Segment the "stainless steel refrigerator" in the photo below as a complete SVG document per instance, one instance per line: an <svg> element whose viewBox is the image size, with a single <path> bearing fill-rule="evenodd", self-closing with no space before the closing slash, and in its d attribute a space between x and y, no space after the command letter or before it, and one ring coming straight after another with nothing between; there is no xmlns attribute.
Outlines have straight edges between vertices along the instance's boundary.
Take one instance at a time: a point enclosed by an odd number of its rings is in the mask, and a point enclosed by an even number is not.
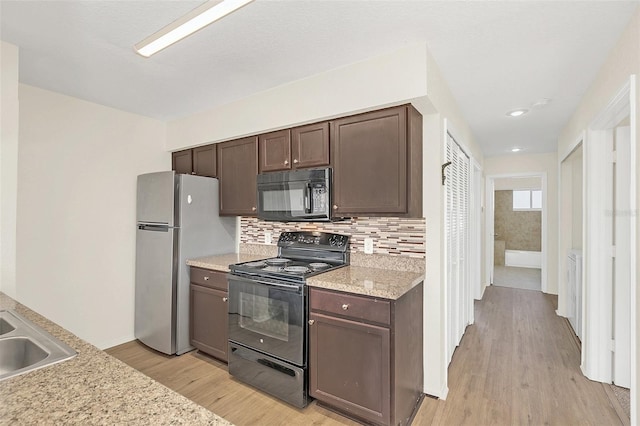
<svg viewBox="0 0 640 426"><path fill-rule="evenodd" d="M147 346L166 354L182 354L192 349L189 338L189 268L186 264L186 259L215 254L235 252L236 217L219 217L218 179L178 174L170 171L144 174L137 177L137 210L134 336Z"/></svg>

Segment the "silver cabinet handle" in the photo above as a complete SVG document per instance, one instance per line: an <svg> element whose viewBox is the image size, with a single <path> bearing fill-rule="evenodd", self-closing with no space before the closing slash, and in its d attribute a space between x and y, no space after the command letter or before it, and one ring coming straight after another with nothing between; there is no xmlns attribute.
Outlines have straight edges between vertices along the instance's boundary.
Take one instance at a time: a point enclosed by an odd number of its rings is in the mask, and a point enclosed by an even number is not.
<svg viewBox="0 0 640 426"><path fill-rule="evenodd" d="M204 279L206 281L207 281L211 278L209 276L205 276Z"/></svg>
<svg viewBox="0 0 640 426"><path fill-rule="evenodd" d="M315 322L316 321L312 319L311 318L308 322L309 325L313 325Z"/></svg>
<svg viewBox="0 0 640 426"><path fill-rule="evenodd" d="M296 159L294 159L293 162L295 164L297 164L299 161Z"/></svg>
<svg viewBox="0 0 640 426"><path fill-rule="evenodd" d="M333 206L333 210L337 210L338 208L338 206L334 204Z"/></svg>
<svg viewBox="0 0 640 426"><path fill-rule="evenodd" d="M194 171L190 173L193 175L196 175L196 172Z"/></svg>
<svg viewBox="0 0 640 426"><path fill-rule="evenodd" d="M252 211L256 211L256 207L254 207L256 206L252 207Z"/></svg>
<svg viewBox="0 0 640 426"><path fill-rule="evenodd" d="M349 304L343 304L342 307L343 310L347 310L349 308Z"/></svg>
<svg viewBox="0 0 640 426"><path fill-rule="evenodd" d="M223 302L227 302L228 301L228 297L223 297L222 300Z"/></svg>
<svg viewBox="0 0 640 426"><path fill-rule="evenodd" d="M284 162L284 165L288 165L289 163L288 159L287 161L286 159Z"/></svg>

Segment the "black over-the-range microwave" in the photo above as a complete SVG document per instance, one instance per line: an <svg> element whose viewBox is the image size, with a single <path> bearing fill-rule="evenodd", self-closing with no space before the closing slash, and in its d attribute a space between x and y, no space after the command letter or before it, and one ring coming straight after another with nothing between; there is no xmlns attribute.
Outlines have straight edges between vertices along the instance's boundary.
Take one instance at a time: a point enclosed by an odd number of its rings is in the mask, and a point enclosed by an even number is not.
<svg viewBox="0 0 640 426"><path fill-rule="evenodd" d="M331 168L316 169L262 173L257 175L257 194L258 218L265 220L278 221L331 221L331 192L332 172Z"/></svg>

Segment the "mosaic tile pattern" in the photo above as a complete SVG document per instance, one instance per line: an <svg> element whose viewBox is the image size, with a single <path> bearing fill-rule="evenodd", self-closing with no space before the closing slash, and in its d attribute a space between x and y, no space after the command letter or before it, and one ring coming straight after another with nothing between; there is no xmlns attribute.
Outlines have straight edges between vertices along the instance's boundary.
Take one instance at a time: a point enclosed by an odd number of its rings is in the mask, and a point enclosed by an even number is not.
<svg viewBox="0 0 640 426"><path fill-rule="evenodd" d="M364 238L374 238L374 254L382 254L396 256L402 256L425 259L425 246L426 224L424 218L414 219L383 217L360 217L338 222L278 222L262 221L256 218L248 217L241 217L241 223L240 244L264 244L266 231L272 233L272 245L276 245L280 233L288 231L318 231L345 234L351 236L351 253L364 252Z"/></svg>

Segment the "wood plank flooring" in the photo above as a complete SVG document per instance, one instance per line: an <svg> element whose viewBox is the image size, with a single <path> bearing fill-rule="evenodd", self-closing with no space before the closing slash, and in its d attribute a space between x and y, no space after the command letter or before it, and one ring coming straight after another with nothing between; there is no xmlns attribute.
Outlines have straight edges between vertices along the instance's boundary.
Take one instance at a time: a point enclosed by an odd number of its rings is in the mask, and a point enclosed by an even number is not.
<svg viewBox="0 0 640 426"><path fill-rule="evenodd" d="M571 425L575 424L622 425L630 424L604 384L587 380L579 370L580 355L564 319L555 314L556 297L539 292L499 287L488 287L482 301L475 303L475 324L468 327L449 367L449 393L446 401L426 397L414 420L413 425L497 425L528 424ZM130 342L107 350L112 355L237 425L356 425L353 421L325 409L314 403L302 410L287 405L231 378L226 371L226 365L196 351L179 357L169 357L151 350L137 342Z"/></svg>

